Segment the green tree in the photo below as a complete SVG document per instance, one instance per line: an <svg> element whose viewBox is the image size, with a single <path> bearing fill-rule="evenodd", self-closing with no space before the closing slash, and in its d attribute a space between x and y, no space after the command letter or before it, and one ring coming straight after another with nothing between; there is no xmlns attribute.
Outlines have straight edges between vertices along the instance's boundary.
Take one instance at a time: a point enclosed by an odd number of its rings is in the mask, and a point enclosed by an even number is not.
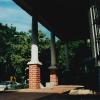
<svg viewBox="0 0 100 100"><path fill-rule="evenodd" d="M27 65L28 60L29 62L30 57L30 53L31 39L29 34L24 32L17 32L15 27L11 26L11 27L6 26L8 25L4 25L0 24L0 65L1 67L0 68L2 73L2 70L6 73L5 76L9 76L11 72L9 71L12 69L16 69L16 75L18 76L19 74L24 75L24 70ZM7 71L9 72L6 72ZM7 74L9 75L6 75ZM6 78L7 80L7 77Z"/></svg>
<svg viewBox="0 0 100 100"><path fill-rule="evenodd" d="M64 69L65 64L66 66L65 62L66 58L65 60L65 42L60 40L57 40L56 43L57 59L58 66L59 64L61 68L62 66L63 71ZM75 56L76 51L79 47L80 45L84 44L84 41L83 40L80 40L76 41L68 41L68 45L67 43L68 47L68 57L70 66L71 66L73 57Z"/></svg>

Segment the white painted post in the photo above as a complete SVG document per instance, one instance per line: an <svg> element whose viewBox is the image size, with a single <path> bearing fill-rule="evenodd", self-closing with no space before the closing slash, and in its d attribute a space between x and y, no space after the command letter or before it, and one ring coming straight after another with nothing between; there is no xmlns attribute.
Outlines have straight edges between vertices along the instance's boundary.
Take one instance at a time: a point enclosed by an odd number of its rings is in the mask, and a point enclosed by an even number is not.
<svg viewBox="0 0 100 100"><path fill-rule="evenodd" d="M39 62L38 55L38 47L37 43L38 39L38 23L35 17L33 18L32 16L32 39L31 54L31 60L32 61L28 62L29 68L29 88L32 89L39 89L41 87L40 82L41 84L40 75L40 67L41 63Z"/></svg>

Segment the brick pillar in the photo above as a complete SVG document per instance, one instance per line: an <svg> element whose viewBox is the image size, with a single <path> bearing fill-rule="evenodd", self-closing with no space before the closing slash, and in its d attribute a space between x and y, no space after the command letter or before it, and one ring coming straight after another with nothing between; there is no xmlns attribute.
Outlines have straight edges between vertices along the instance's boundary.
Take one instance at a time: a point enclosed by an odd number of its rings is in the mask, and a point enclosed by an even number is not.
<svg viewBox="0 0 100 100"><path fill-rule="evenodd" d="M39 89L40 87L40 66L39 65L31 64L29 66L29 88L32 89Z"/></svg>
<svg viewBox="0 0 100 100"><path fill-rule="evenodd" d="M51 43L50 41L51 45L51 66L49 67L50 73L50 82L53 82L55 84L53 85L58 85L58 78L57 73L56 60L56 47L55 40L55 36L52 32L51 35Z"/></svg>
<svg viewBox="0 0 100 100"><path fill-rule="evenodd" d="M31 60L32 61L28 62L29 68L29 88L32 89L39 89L40 87L40 66L38 66L42 64L41 63L38 58L38 22L35 16L34 15L34 19L32 16L32 39L31 54Z"/></svg>
<svg viewBox="0 0 100 100"><path fill-rule="evenodd" d="M50 82L53 82L55 86L58 85L58 81L57 70L53 69L51 69L50 72Z"/></svg>

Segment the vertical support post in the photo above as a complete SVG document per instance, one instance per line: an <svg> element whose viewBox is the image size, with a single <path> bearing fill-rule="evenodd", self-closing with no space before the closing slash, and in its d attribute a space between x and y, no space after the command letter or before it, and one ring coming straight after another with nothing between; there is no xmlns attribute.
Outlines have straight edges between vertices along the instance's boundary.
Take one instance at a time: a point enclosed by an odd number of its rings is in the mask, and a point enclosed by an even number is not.
<svg viewBox="0 0 100 100"><path fill-rule="evenodd" d="M96 71L97 75L97 91L99 91L100 93L100 57L99 50L100 52L99 47L98 35L99 33L97 32L99 32L98 28L96 24L97 23L94 23L94 27L96 39L96 43L97 55L97 62L96 69L97 73ZM96 18L96 10L95 12L96 9L94 5L92 9L93 9L93 17L95 21Z"/></svg>
<svg viewBox="0 0 100 100"><path fill-rule="evenodd" d="M97 55L99 55L99 45L97 37L98 37L98 29L96 23L94 23L94 27L96 40L96 43ZM93 18L95 21L96 17L95 7L93 5Z"/></svg>
<svg viewBox="0 0 100 100"><path fill-rule="evenodd" d="M29 88L32 89L39 89L40 87L40 66L41 64L38 59L38 44L37 46L38 38L38 23L35 17L32 17L32 39L31 54L31 60L32 61L28 62L29 68Z"/></svg>
<svg viewBox="0 0 100 100"><path fill-rule="evenodd" d="M58 79L57 72L56 61L56 57L55 44L55 36L52 32L51 35L51 66L49 67L50 71L50 82L54 83L54 85L58 85Z"/></svg>
<svg viewBox="0 0 100 100"><path fill-rule="evenodd" d="M55 41L55 36L52 32L51 35L51 65L56 67L56 51L55 48L56 50Z"/></svg>
<svg viewBox="0 0 100 100"><path fill-rule="evenodd" d="M65 63L66 67L65 71L69 71L69 66L68 53L68 44L69 43L65 42Z"/></svg>
<svg viewBox="0 0 100 100"><path fill-rule="evenodd" d="M92 51L92 56L95 60L95 67L97 63L97 57L96 44L96 40L95 33L94 24L93 13L93 9L94 8L90 7L90 20L91 32L91 39Z"/></svg>
<svg viewBox="0 0 100 100"><path fill-rule="evenodd" d="M100 59L99 52L98 39L97 41L98 34L96 22L95 24L94 21L96 16L94 4L91 8L90 6L90 13L91 23L92 31L91 38L93 50L92 49L93 53L93 57L95 58L95 62L96 74L97 78L96 76L97 81L96 82L97 90L100 91L100 61L99 60ZM98 60L98 55L99 57L99 58Z"/></svg>

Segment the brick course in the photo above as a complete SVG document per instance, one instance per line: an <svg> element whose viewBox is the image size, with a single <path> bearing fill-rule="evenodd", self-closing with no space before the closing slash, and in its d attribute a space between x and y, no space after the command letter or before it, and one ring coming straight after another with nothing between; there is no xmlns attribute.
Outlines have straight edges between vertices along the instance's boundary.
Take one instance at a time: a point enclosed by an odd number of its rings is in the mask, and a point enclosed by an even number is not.
<svg viewBox="0 0 100 100"><path fill-rule="evenodd" d="M40 69L39 65L29 65L29 88L32 89L39 89L40 87Z"/></svg>
<svg viewBox="0 0 100 100"><path fill-rule="evenodd" d="M54 82L54 85L58 85L58 78L56 70L53 70L53 68L50 72L50 82Z"/></svg>

